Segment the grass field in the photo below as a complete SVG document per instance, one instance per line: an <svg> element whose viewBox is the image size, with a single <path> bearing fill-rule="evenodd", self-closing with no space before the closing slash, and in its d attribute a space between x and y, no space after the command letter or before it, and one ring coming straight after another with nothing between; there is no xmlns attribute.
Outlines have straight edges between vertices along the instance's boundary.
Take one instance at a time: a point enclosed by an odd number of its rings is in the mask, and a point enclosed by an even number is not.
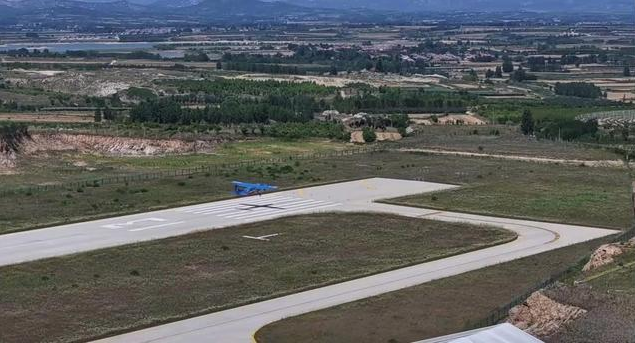
<svg viewBox="0 0 635 343"><path fill-rule="evenodd" d="M488 154L497 154L562 159L597 160L618 160L623 157L605 149L583 147L578 144L570 142L559 142L548 140L539 140L522 135L516 126L489 125L476 127L460 126L440 126L423 128L418 135L406 138L403 142L408 148L426 148L444 150L461 151Z"/></svg>
<svg viewBox="0 0 635 343"><path fill-rule="evenodd" d="M124 185L110 185L24 194L17 194L0 197L0 207L3 211L0 221L0 233L109 215L114 215L213 200L229 196L232 180L267 182L286 187L314 184L323 182L375 176L404 179L423 179L428 181L463 185L461 190L412 197L397 200L405 204L508 216L590 225L624 228L631 224L630 177L627 170L549 165L516 161L504 161L491 159L439 156L411 153L385 152L287 163L271 167L243 168L228 171L222 176L197 175L192 178L170 178Z"/></svg>
<svg viewBox="0 0 635 343"><path fill-rule="evenodd" d="M0 189L14 188L19 186L51 183L68 182L112 176L191 168L207 165L230 163L241 161L275 158L293 155L317 153L347 149L352 147L344 143L321 140L311 140L298 142L265 138L261 139L241 141L221 144L210 154L195 154L173 155L141 157L137 156L127 157L108 156L93 154L81 154L74 152L55 152L19 158L19 167L16 174L10 175L3 175L3 180Z"/></svg>
<svg viewBox="0 0 635 343"><path fill-rule="evenodd" d="M614 169L599 168L554 166L545 164L496 162L478 159L480 174L466 185L459 189L430 194L416 195L390 200L389 202L403 205L513 217L534 219L604 227L625 228L630 227L632 220L630 205L629 183L630 178L627 172Z"/></svg>
<svg viewBox="0 0 635 343"><path fill-rule="evenodd" d="M418 286L288 319L266 326L257 333L256 338L259 343L343 343L354 342L377 343L406 343L462 331L474 323L486 317L495 309L506 304L519 294L526 292L533 285L538 283L590 253L602 241L595 241L560 249L468 273L435 281Z"/></svg>
<svg viewBox="0 0 635 343"><path fill-rule="evenodd" d="M515 238L513 233L501 229L463 224L446 223L381 214L335 214L331 213L287 218L198 233L145 243L44 260L0 268L0 323L0 342L73 341L223 309L299 291L305 289L358 277L505 242ZM273 233L281 234L269 242L244 239L243 235L259 236Z"/></svg>

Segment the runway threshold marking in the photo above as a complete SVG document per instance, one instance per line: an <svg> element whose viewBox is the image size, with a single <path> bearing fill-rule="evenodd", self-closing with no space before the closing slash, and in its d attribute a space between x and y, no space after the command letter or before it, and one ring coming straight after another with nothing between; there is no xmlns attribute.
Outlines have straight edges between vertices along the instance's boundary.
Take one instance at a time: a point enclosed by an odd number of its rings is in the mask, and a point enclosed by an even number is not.
<svg viewBox="0 0 635 343"><path fill-rule="evenodd" d="M113 229L122 229L126 227L133 226L139 223L146 222L166 222L167 220L168 219L158 218L146 218L142 219L136 220L131 221L114 224L103 225L102 228Z"/></svg>
<svg viewBox="0 0 635 343"><path fill-rule="evenodd" d="M150 226L135 229L127 230L130 232L135 232L144 231L152 229L160 228L170 226L177 225L185 223L185 221L182 221L178 222L174 222L163 224L156 225Z"/></svg>

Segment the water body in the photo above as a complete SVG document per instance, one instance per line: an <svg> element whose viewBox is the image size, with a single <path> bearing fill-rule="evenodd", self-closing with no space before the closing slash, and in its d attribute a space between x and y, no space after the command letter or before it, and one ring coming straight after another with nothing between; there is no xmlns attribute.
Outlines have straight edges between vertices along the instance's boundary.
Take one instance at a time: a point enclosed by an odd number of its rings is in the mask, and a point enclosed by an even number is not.
<svg viewBox="0 0 635 343"><path fill-rule="evenodd" d="M87 51L87 50L103 52L111 51L125 51L146 50L151 49L158 44L169 44L169 42L79 42L57 43L46 43L34 42L32 43L20 43L0 44L0 51L15 50L25 48L31 50L37 49L42 50L47 49L51 52L55 52L62 53L66 51Z"/></svg>

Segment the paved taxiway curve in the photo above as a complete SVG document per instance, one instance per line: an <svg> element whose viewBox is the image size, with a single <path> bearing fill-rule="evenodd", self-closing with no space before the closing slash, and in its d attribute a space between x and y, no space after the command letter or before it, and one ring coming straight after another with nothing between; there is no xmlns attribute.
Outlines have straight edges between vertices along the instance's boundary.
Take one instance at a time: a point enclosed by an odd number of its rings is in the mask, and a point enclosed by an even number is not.
<svg viewBox="0 0 635 343"><path fill-rule="evenodd" d="M442 278L616 233L610 230L567 225L490 217L373 203L374 200L449 189L455 186L423 182L376 178L274 193L259 197L243 198L76 224L0 236L0 265L4 265L179 235L206 229L213 229L269 219L283 216L324 211L375 211L450 222L464 222L499 226L516 232L519 236L517 240L506 244L312 290L118 336L105 339L100 342L189 342L232 343L251 342L253 333L262 326L281 319L417 285L436 279Z"/></svg>
<svg viewBox="0 0 635 343"><path fill-rule="evenodd" d="M616 233L612 230L521 220L508 219L371 203L367 201L349 203L344 200L337 200L344 204L334 208L341 211L376 211L450 222L462 222L503 227L518 233L518 239L509 243L460 255L320 288L211 314L155 327L101 340L100 343L149 342L174 343L178 342L243 343L252 342L252 336L259 328L278 320L417 285L437 279L451 276L547 251ZM424 187L430 190L448 188L442 185L434 186L421 183L380 179L343 184L345 191L329 185L331 190L345 193L360 188L372 191L382 198L394 196L402 190L408 193L420 193ZM390 195L381 195L380 189L395 187Z"/></svg>

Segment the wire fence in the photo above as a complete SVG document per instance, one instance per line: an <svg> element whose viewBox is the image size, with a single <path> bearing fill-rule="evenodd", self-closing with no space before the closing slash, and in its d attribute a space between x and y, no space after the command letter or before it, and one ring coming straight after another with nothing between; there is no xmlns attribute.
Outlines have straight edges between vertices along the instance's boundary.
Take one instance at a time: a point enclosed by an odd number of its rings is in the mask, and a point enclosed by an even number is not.
<svg viewBox="0 0 635 343"><path fill-rule="evenodd" d="M614 111L598 112L580 115L575 118L580 121L597 120L603 120L607 119L627 121L631 122L635 120L635 110L623 110L619 111Z"/></svg>
<svg viewBox="0 0 635 343"><path fill-rule="evenodd" d="M86 187L97 187L105 185L135 183L168 178L188 177L199 174L204 174L212 176L219 176L225 174L228 170L249 167L253 167L271 165L299 160L311 160L349 156L361 154L365 154L386 151L386 147L378 146L360 147L351 149L305 154L299 154L261 160L249 160L227 163L203 165L191 168L159 171L155 172L121 175L109 177L87 179L61 183L57 184L35 185L3 190L0 190L0 196L4 196L16 194L31 194L55 190L76 189Z"/></svg>

